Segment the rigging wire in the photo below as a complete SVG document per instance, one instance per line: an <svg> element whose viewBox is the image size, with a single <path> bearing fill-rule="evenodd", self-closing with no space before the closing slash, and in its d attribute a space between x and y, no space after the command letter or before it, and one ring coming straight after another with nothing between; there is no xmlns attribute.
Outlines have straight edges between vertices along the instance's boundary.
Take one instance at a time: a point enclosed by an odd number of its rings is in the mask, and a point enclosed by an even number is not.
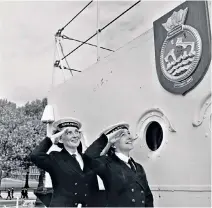
<svg viewBox="0 0 212 208"><path fill-rule="evenodd" d="M61 50L63 56L64 56L64 52L61 41L59 41L59 43ZM70 69L70 67L66 58L65 57L65 61L69 69ZM72 70L69 70L72 76L73 76Z"/></svg>
<svg viewBox="0 0 212 208"><path fill-rule="evenodd" d="M54 64L54 67L58 67L58 68L62 69L61 64L60 66L60 61L58 60L56 60ZM63 66L64 69L69 70L70 70L78 72L82 72L82 71L71 68L66 68L68 67Z"/></svg>
<svg viewBox="0 0 212 208"><path fill-rule="evenodd" d="M77 39L71 38L65 35L62 35L62 38L65 39L71 40L82 43L84 42ZM103 47L99 47L102 49L107 50L113 52L114 52L114 50ZM90 43L86 43L84 44L92 46L96 47L98 46Z"/></svg>
<svg viewBox="0 0 212 208"><path fill-rule="evenodd" d="M63 60L64 59L75 51L79 48L86 43L95 36L106 28L115 21L131 9L139 3L142 1L140 0L138 1L126 10L119 15L106 25L102 28L101 29L97 29L99 30L95 33L93 35L83 42L78 46L66 55L60 60Z"/></svg>
<svg viewBox="0 0 212 208"><path fill-rule="evenodd" d="M64 78L64 83L66 80L66 79L64 71L64 65L62 62L62 58L60 55L61 55L60 52L58 45L58 44L60 41L60 39L58 38L56 38L56 46L59 58L60 61L57 63L60 63L61 61L62 64L61 65Z"/></svg>
<svg viewBox="0 0 212 208"><path fill-rule="evenodd" d="M54 48L53 61L55 60L56 54L56 38L54 38ZM53 64L52 75L52 88L54 84L54 77L55 71L55 67Z"/></svg>
<svg viewBox="0 0 212 208"><path fill-rule="evenodd" d="M68 22L65 26L60 29L59 29L57 33L61 34L61 33L73 20L81 13L93 2L93 0L91 1L82 9Z"/></svg>
<svg viewBox="0 0 212 208"><path fill-rule="evenodd" d="M80 14L93 2L93 0L91 1L80 10L68 23L60 29L59 29L55 35L55 38L57 38L58 36L58 38L62 37L61 34L64 29ZM72 70L75 71L81 72L81 71L73 69L71 69L66 58L65 59L66 65L67 63L68 68L63 66L61 66L63 67L59 66L60 62L65 58L61 59L59 60L61 61L55 61L54 66L54 67L58 67L63 70L66 69L68 69L72 75L73 76ZM58 40L59 44L61 49L62 55L65 56L62 45L59 39ZM57 39L55 39L56 44L57 44ZM58 50L58 54L59 56L59 52ZM57 48L57 45L56 46ZM53 81L53 78L52 79Z"/></svg>
<svg viewBox="0 0 212 208"><path fill-rule="evenodd" d="M64 69L69 70L75 71L78 72L82 72L82 71L71 68L68 68L64 66ZM61 66L57 66L61 69L63 68Z"/></svg>

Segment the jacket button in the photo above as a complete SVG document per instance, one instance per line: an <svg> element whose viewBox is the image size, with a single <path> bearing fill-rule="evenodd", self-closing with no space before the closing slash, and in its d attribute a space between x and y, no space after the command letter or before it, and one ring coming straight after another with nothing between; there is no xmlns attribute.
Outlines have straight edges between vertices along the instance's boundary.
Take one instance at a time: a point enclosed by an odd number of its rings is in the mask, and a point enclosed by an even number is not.
<svg viewBox="0 0 212 208"><path fill-rule="evenodd" d="M133 192L134 192L134 189L130 190Z"/></svg>
<svg viewBox="0 0 212 208"><path fill-rule="evenodd" d="M132 199L132 202L135 202L135 199Z"/></svg>
<svg viewBox="0 0 212 208"><path fill-rule="evenodd" d="M87 196L87 194L84 195Z"/></svg>
<svg viewBox="0 0 212 208"><path fill-rule="evenodd" d="M77 185L77 183L74 184Z"/></svg>
<svg viewBox="0 0 212 208"><path fill-rule="evenodd" d="M87 207L87 204L85 204L85 207Z"/></svg>
<svg viewBox="0 0 212 208"><path fill-rule="evenodd" d="M75 203L75 206L77 206L77 203Z"/></svg>
<svg viewBox="0 0 212 208"><path fill-rule="evenodd" d="M74 194L77 195L77 193Z"/></svg>
<svg viewBox="0 0 212 208"><path fill-rule="evenodd" d="M141 202L144 203L144 201Z"/></svg>
<svg viewBox="0 0 212 208"><path fill-rule="evenodd" d="M141 191L142 195L144 192L145 191Z"/></svg>

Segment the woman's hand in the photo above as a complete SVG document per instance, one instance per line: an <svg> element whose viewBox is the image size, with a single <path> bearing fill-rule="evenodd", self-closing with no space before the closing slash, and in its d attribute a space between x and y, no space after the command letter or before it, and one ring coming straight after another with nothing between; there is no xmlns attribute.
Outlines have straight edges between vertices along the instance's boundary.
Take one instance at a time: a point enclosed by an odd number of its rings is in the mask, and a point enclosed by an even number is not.
<svg viewBox="0 0 212 208"><path fill-rule="evenodd" d="M55 134L51 135L50 139L51 139L53 144L58 144L62 135L66 133L68 129L66 128L63 129L63 130Z"/></svg>
<svg viewBox="0 0 212 208"><path fill-rule="evenodd" d="M107 135L108 141L108 143L112 145L118 141L121 137L121 134L124 132L123 129L121 129L119 130L114 132Z"/></svg>

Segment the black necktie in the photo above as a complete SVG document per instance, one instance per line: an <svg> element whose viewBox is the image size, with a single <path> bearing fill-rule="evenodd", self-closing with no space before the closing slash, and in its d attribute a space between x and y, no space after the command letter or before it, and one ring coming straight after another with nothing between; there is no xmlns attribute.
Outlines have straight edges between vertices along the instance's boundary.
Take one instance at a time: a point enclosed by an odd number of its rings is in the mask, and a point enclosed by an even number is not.
<svg viewBox="0 0 212 208"><path fill-rule="evenodd" d="M136 168L134 163L133 162L131 158L128 160L128 163L133 171L136 172Z"/></svg>
<svg viewBox="0 0 212 208"><path fill-rule="evenodd" d="M75 161L79 164L76 158L76 154L72 154L71 156L73 157Z"/></svg>
<svg viewBox="0 0 212 208"><path fill-rule="evenodd" d="M81 167L77 159L76 158L77 155L75 154L70 155L72 156L77 163L81 170Z"/></svg>

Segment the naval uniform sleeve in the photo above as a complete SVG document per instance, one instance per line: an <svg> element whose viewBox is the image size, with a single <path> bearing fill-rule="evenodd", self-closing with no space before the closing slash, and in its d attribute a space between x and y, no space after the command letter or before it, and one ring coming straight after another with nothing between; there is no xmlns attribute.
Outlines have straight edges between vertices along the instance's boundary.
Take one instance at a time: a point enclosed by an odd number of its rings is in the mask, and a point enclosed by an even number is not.
<svg viewBox="0 0 212 208"><path fill-rule="evenodd" d="M151 191L149 187L149 185L147 185L148 187L147 186L147 191L145 195L146 197L146 199L145 202L146 200L145 205L147 207L154 207L153 200L153 196Z"/></svg>
<svg viewBox="0 0 212 208"><path fill-rule="evenodd" d="M102 151L104 149L108 142L108 138L107 137L105 134L102 134L99 138L94 141L86 150L85 153L86 155L93 159L98 158L99 158Z"/></svg>
<svg viewBox="0 0 212 208"><path fill-rule="evenodd" d="M144 168L139 164L140 167L143 175L143 177L145 184L145 190L146 188L145 193L145 207L154 207L154 205L153 201L154 201L152 193L148 184L148 182Z"/></svg>
<svg viewBox="0 0 212 208"><path fill-rule="evenodd" d="M108 139L106 135L104 134L103 134L89 146L85 152L86 156L88 156L91 160L92 158L92 166L91 164L93 171L95 171L99 176L100 174L100 177L105 174L105 170L106 166L109 162L109 158L108 157L104 155L105 156L100 156L101 153L103 149L104 149L108 142Z"/></svg>
<svg viewBox="0 0 212 208"><path fill-rule="evenodd" d="M52 146L52 142L50 138L48 137L47 137L42 141L40 143L33 151L30 155L30 158L33 163L38 167L48 172L51 170L52 164L51 153L49 154L47 154L47 152L50 148Z"/></svg>

